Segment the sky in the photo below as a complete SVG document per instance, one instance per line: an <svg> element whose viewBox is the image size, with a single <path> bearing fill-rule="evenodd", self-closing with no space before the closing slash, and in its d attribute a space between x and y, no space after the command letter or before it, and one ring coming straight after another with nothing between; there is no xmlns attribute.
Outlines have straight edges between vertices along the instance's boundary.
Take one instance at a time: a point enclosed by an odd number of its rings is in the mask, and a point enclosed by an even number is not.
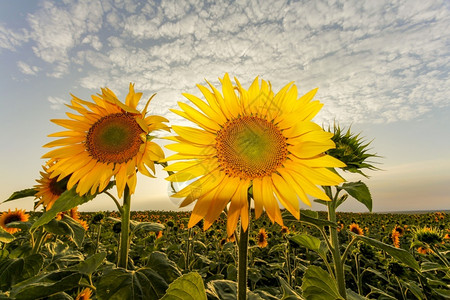
<svg viewBox="0 0 450 300"><path fill-rule="evenodd" d="M87 101L107 85L123 102L131 81L147 100L154 93L158 93L151 104L150 113L167 117L173 125L192 125L168 110L187 100L180 94L187 93L201 96L195 84L205 84L205 78L218 87L218 78L227 73L237 78L247 88L256 76L271 82L275 92L293 80L302 94L319 86L316 96L325 106L313 121L326 127L335 121L371 141L372 152L381 156L374 160L382 170L368 173L370 179L345 173L343 177L349 181L363 180L371 189L374 212L450 209L450 34L450 2L445 0L367 1L260 1L254 0L232 1L154 1L114 0L96 1L0 0L0 160L1 164L0 201L8 198L14 191L33 187L45 160L40 157L48 151L41 146L53 140L46 135L62 130L49 119L64 118L72 94ZM165 172L159 167L156 180L140 176L132 204L133 210L177 210L179 201L171 198ZM110 199L101 196L79 208L86 211L112 210L116 207ZM33 197L1 204L0 211L17 208L33 209ZM350 199L341 206L342 211L366 212L366 208L354 199ZM315 203L311 209L324 209ZM160 146L168 143L158 139ZM300 208L310 208L302 203Z"/></svg>

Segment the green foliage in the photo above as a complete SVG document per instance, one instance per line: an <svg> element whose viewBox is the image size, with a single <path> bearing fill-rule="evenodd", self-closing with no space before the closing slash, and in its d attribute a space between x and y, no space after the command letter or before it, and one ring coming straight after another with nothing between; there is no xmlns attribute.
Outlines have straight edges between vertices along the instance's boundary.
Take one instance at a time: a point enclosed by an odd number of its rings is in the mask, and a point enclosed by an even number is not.
<svg viewBox="0 0 450 300"><path fill-rule="evenodd" d="M170 284L165 295L161 300L205 300L207 299L203 281L202 277L196 272L191 272L193 273L186 274L180 277Z"/></svg>
<svg viewBox="0 0 450 300"><path fill-rule="evenodd" d="M341 184L343 185L337 188L339 189L343 189L344 190L351 196L366 206L371 213L372 209L372 198L369 190L366 184L360 181L356 182L353 182Z"/></svg>
<svg viewBox="0 0 450 300"><path fill-rule="evenodd" d="M303 296L308 300L320 300L339 299L343 299L340 295L338 291L337 283L330 275L330 274L321 268L316 266L310 266L306 271L303 278L302 291L303 289Z"/></svg>
<svg viewBox="0 0 450 300"><path fill-rule="evenodd" d="M37 192L37 190L33 188L28 188L30 189L26 189L14 192L9 198L4 201L3 202L3 203L22 198L34 196Z"/></svg>

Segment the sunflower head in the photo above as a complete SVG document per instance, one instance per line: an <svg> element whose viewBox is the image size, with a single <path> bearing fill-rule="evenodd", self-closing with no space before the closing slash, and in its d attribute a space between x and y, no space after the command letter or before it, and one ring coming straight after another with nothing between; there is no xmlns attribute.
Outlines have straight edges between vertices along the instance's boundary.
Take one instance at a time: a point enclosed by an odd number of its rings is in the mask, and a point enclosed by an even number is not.
<svg viewBox="0 0 450 300"><path fill-rule="evenodd" d="M39 200L35 204L35 209L42 204L45 210L49 210L57 199L67 190L67 185L69 178L69 176L64 177L63 179L59 180L55 177L51 178L51 172L48 171L49 167L55 163L52 162L43 166L43 171L40 172L41 178L37 180L38 184L34 187L37 192L34 197Z"/></svg>
<svg viewBox="0 0 450 300"><path fill-rule="evenodd" d="M17 232L21 230L20 228L7 227L6 225L13 222L24 222L28 221L29 217L29 216L25 211L24 209L20 210L19 211L16 207L15 211L11 211L11 209L7 209L9 210L4 212L0 215L0 226L6 231L12 234Z"/></svg>
<svg viewBox="0 0 450 300"><path fill-rule="evenodd" d="M43 146L58 148L42 156L49 159L47 172L51 174L48 179L56 178L58 182L69 176L67 183L67 189L71 189L76 185L77 194L83 195L89 193L93 194L103 191L114 176L119 197L121 197L126 185L130 190L130 194L134 193L137 179L136 170L147 176L152 176L148 169L155 173L154 162L164 158L164 153L158 145L151 141L153 132L160 129L171 131L164 123L169 121L163 117L151 115L147 116L147 110L151 97L142 111L136 110L142 93L135 93L133 84L130 84L128 94L124 103L120 102L112 91L107 88L102 89L102 93L92 96L93 102L84 101L74 96L69 107L77 113L67 113L69 119L59 119L51 121L69 130L48 135L60 138Z"/></svg>
<svg viewBox="0 0 450 300"><path fill-rule="evenodd" d="M92 295L92 290L89 288L84 288L77 296L75 300L90 300Z"/></svg>
<svg viewBox="0 0 450 300"><path fill-rule="evenodd" d="M299 219L299 199L310 205L308 194L318 199L331 200L317 185L331 186L343 183L343 179L327 168L346 166L342 162L326 154L326 151L336 146L331 139L333 134L325 131L311 120L323 106L320 102L312 100L316 93L317 88L299 97L297 87L291 83L283 87L278 93L274 93L270 83L256 78L248 89L243 88L237 78L233 85L227 73L221 80L222 92L207 81L208 87L197 85L205 100L189 94L183 94L196 108L185 103L179 102L180 109L172 111L193 123L195 127L171 126L178 135L168 138L176 143L165 146L176 153L164 161L179 161L165 167L165 170L172 173L167 179L172 182L190 182L187 186L174 193L173 198L183 198L182 208L196 201L188 226L192 227L204 218L204 229L207 230L229 204L227 219L227 235L231 235L236 227L239 219L244 230L248 227L250 201L253 200L256 219L265 210L271 221L283 225L279 203Z"/></svg>
<svg viewBox="0 0 450 300"><path fill-rule="evenodd" d="M443 240L443 232L440 230L436 228L432 227L422 227L420 228L415 228L413 231L413 239L429 245L440 244Z"/></svg>
<svg viewBox="0 0 450 300"><path fill-rule="evenodd" d="M281 230L281 234L284 235L289 234L290 232L288 227L286 226L282 226Z"/></svg>
<svg viewBox="0 0 450 300"><path fill-rule="evenodd" d="M261 228L258 233L256 239L257 239L257 243L260 248L264 248L267 247L268 243L268 236L265 229L263 228Z"/></svg>
<svg viewBox="0 0 450 300"><path fill-rule="evenodd" d="M353 224L349 225L349 230L354 233L358 235L364 235L363 229L359 227L359 225L355 223L351 223Z"/></svg>
<svg viewBox="0 0 450 300"><path fill-rule="evenodd" d="M404 228L402 226L396 225L393 230L392 233L393 234L398 234L399 238L400 237L404 235Z"/></svg>
<svg viewBox="0 0 450 300"><path fill-rule="evenodd" d="M368 176L362 172L363 169L374 170L379 170L379 168L375 167L368 159L376 157L380 157L376 154L368 153L371 142L364 141L360 134L352 134L350 126L347 130L343 129L338 125L334 123L333 128L328 127L328 132L334 133L332 139L335 143L337 147L327 150L327 154L338 159L346 164L346 166L341 168L342 170L360 174L366 177Z"/></svg>
<svg viewBox="0 0 450 300"><path fill-rule="evenodd" d="M393 232L391 236L391 238L393 242L394 247L399 248L400 248L400 234L397 232Z"/></svg>

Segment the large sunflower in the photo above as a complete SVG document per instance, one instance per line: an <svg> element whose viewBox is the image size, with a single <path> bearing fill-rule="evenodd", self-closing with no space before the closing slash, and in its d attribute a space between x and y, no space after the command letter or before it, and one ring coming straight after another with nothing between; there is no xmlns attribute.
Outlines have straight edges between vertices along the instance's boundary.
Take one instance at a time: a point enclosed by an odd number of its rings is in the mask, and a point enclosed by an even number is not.
<svg viewBox="0 0 450 300"><path fill-rule="evenodd" d="M78 194L83 195L89 192L92 194L102 191L114 175L119 197L121 197L127 184L132 195L136 185L136 168L145 175L152 176L147 167L155 173L154 162L164 158L164 154L161 148L151 140L151 132L159 129L170 130L163 122L169 122L164 117L152 115L146 117L148 105L153 96L148 101L143 111L138 111L137 106L143 93L135 93L133 84L129 84L129 91L124 104L119 101L114 93L107 88L102 89L102 94L93 95L92 98L95 103L85 101L73 96L71 104L67 106L80 114L66 113L70 119L57 119L51 121L70 130L55 133L48 136L61 138L45 145L44 147L59 147L45 154L42 158L49 158L51 164L47 171L51 172L50 179L55 178L59 181L70 175L67 185L67 189L71 189L77 183L76 190Z"/></svg>
<svg viewBox="0 0 450 300"><path fill-rule="evenodd" d="M38 184L34 186L37 192L35 195L35 197L40 200L35 204L35 208L42 204L44 206L45 210L49 210L54 203L59 197L61 194L67 190L67 182L70 177L66 177L59 181L58 182L56 177L50 179L50 174L52 174L48 172L49 166L44 164L43 169L44 171L40 171L41 178L37 180Z"/></svg>
<svg viewBox="0 0 450 300"><path fill-rule="evenodd" d="M4 228L4 230L12 234L17 232L21 230L20 228L9 227L5 226L10 223L18 221L23 222L24 222L28 221L29 217L29 215L24 211L26 210L21 210L15 209L15 211L11 211L11 209L8 209L8 212L3 212L0 216L0 226Z"/></svg>
<svg viewBox="0 0 450 300"><path fill-rule="evenodd" d="M331 138L334 134L326 132L311 120L323 106L319 101L311 101L318 89L313 90L298 99L296 86L290 82L275 95L272 91L270 82L262 81L260 85L257 77L248 90L244 89L238 81L233 85L226 73L221 80L222 94L207 81L211 90L201 85L197 85L207 102L189 94L184 94L199 110L184 103L178 103L182 110L172 110L177 114L191 121L201 128L171 126L178 135L169 139L178 142L165 147L178 153L168 157L166 161L181 160L168 166L164 170L176 172L166 179L175 182L179 182L197 179L172 196L184 198L181 207L185 206L197 200L189 222L189 228L204 218L204 228L208 229L229 203L227 226L227 234L232 235L240 216L244 231L248 226L248 193L251 186L257 219L265 209L272 222L283 224L278 201L297 218L299 218L299 204L298 197L310 206L307 194L320 199L329 200L327 196L317 185L337 185L343 182L342 178L326 168L346 166L342 162L323 153L336 146Z"/></svg>

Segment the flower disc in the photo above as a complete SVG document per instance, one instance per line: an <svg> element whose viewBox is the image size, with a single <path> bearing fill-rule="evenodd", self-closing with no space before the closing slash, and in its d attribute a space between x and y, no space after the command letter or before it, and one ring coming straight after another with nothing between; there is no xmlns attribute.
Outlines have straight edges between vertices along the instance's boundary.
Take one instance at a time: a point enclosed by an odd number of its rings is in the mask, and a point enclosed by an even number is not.
<svg viewBox="0 0 450 300"><path fill-rule="evenodd" d="M216 141L217 156L219 164L227 175L233 177L238 177L242 179L251 179L266 176L272 174L282 163L286 158L288 153L287 148L286 139L277 127L263 119L256 117L250 117L247 116L228 121L222 129L218 131Z"/></svg>

